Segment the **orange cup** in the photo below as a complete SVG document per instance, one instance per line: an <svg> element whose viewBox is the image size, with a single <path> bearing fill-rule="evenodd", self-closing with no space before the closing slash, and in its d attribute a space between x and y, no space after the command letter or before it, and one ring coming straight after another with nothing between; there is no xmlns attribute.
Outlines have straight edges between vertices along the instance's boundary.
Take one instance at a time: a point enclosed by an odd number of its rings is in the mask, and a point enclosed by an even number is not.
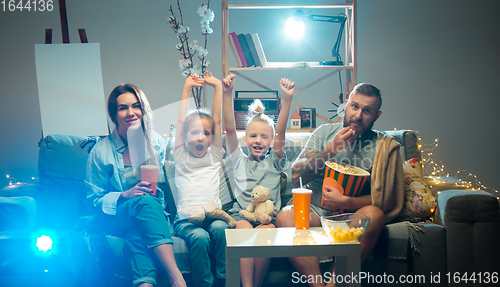
<svg viewBox="0 0 500 287"><path fill-rule="evenodd" d="M156 194L156 190L159 167L158 166L150 165L142 165L141 167L140 165L141 171L141 177L142 181L149 182L151 185L151 190L153 191L151 195L155 196Z"/></svg>
<svg viewBox="0 0 500 287"><path fill-rule="evenodd" d="M310 219L310 210L311 198L312 190L303 188L296 188L292 189L294 209L295 225L295 229L309 229Z"/></svg>
<svg viewBox="0 0 500 287"><path fill-rule="evenodd" d="M327 190L325 186L329 186L335 188L342 194L344 194L344 189L340 183L336 180L333 178L329 177L325 177L323 182L323 186L322 188L323 192L326 192ZM323 198L321 198L321 205L323 205Z"/></svg>

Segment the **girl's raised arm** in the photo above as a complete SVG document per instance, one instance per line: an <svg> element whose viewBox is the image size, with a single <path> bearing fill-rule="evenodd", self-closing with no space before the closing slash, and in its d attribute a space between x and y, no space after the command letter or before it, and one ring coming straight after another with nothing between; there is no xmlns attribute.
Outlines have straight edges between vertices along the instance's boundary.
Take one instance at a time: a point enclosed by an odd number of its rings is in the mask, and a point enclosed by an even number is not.
<svg viewBox="0 0 500 287"><path fill-rule="evenodd" d="M234 74L230 74L223 79L223 117L224 125L226 133L226 140L227 150L228 154L232 154L238 147L238 143L236 129L233 106L233 98L232 94L234 86L234 80L235 76Z"/></svg>
<svg viewBox="0 0 500 287"><path fill-rule="evenodd" d="M287 79L282 78L280 81L280 88L283 95L283 100L280 112L277 123L275 129L274 151L279 158L283 158L285 145L285 138L286 128L288 121L291 105L295 89L295 83Z"/></svg>
<svg viewBox="0 0 500 287"><path fill-rule="evenodd" d="M189 75L185 81L182 92L181 97L179 108L175 138L175 150L184 144L184 140L183 133L185 122L187 114L189 100L191 89L194 87L201 87L204 83L203 78L197 75L191 74L193 75Z"/></svg>

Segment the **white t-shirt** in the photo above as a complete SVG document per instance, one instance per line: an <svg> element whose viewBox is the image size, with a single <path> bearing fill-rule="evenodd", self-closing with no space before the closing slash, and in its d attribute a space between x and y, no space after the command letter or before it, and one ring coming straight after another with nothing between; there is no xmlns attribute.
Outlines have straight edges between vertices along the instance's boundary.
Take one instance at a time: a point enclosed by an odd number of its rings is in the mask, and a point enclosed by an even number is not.
<svg viewBox="0 0 500 287"><path fill-rule="evenodd" d="M206 154L200 158L193 157L189 152L187 148L183 145L173 151L175 166L175 175L174 179L177 189L177 199L176 206L179 214L185 207L200 206L213 201L221 208L222 206L219 196L219 185L220 181L219 176L221 161L225 152L223 149L219 149L213 145L209 147Z"/></svg>

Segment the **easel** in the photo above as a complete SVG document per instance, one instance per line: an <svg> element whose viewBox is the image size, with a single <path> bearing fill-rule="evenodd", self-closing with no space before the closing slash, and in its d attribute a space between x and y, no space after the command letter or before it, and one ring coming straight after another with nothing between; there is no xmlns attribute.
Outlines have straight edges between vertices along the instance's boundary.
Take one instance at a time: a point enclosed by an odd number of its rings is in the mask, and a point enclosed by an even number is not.
<svg viewBox="0 0 500 287"><path fill-rule="evenodd" d="M68 22L67 17L66 5L65 0L59 0L59 10L61 26L63 43L68 44L70 43L69 32ZM45 32L45 44L52 44L52 29L46 29ZM88 43L87 35L86 34L85 29L78 29L79 34L81 42L82 43Z"/></svg>

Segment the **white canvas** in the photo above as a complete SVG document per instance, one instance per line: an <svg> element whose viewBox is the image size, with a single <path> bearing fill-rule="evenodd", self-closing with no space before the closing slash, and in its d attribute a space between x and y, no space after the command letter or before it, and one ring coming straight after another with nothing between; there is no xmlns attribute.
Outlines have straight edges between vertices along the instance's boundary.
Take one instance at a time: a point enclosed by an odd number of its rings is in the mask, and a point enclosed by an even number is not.
<svg viewBox="0 0 500 287"><path fill-rule="evenodd" d="M83 43L81 44L45 44L35 45L36 69L43 135L56 134L65 134L87 136L99 136L108 134L106 105L103 85L99 43Z"/></svg>

